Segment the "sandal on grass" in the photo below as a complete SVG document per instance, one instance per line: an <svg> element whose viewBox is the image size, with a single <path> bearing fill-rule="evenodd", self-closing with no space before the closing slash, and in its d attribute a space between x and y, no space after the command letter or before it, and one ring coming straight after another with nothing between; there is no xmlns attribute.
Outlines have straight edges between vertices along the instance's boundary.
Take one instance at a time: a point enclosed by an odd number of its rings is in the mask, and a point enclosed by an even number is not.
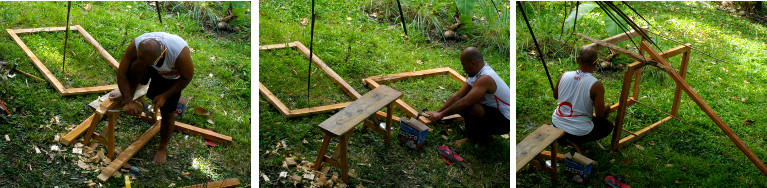
<svg viewBox="0 0 767 188"><path fill-rule="evenodd" d="M605 184L611 187L612 188L629 188L631 187L624 182L623 182L621 178L617 178L610 175L604 178Z"/></svg>

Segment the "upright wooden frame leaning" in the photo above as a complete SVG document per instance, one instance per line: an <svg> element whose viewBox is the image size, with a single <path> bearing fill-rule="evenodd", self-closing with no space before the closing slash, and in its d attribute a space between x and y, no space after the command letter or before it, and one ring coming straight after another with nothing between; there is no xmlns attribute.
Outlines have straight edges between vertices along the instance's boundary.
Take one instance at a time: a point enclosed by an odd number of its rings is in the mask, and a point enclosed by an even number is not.
<svg viewBox="0 0 767 188"><path fill-rule="evenodd" d="M117 84L99 86L76 88L65 88L61 83L47 68L25 44L17 35L21 34L43 32L62 31L66 30L66 27L47 27L43 28L15 29L5 29L13 39L31 59L36 68L41 72L48 81L62 96L102 92L109 91L117 88ZM69 26L69 30L77 31L88 43L92 45L111 66L115 71L119 66L119 64L91 35L79 25Z"/></svg>
<svg viewBox="0 0 767 188"><path fill-rule="evenodd" d="M640 43L640 54L648 53L649 58L645 57L614 45L616 43L630 39L639 35L637 32L633 30L626 34L620 34L604 40L598 40L579 33L575 34L594 43L586 45L595 49L600 49L605 47L634 59L638 61L628 66L624 75L624 81L621 90L621 95L619 99L619 103L610 107L610 111L618 110L611 143L611 149L616 150L623 146L637 140L648 133L656 129L662 124L677 116L681 94L683 90L698 106L728 137L765 176L767 176L767 167L745 144L716 113L692 88L684 79L690 55L690 44L686 44L661 53L656 52L643 38ZM638 133L634 133L621 139L621 135L627 107L631 105L637 100L638 90L638 86L641 76L641 68L647 65L654 66L667 73L674 81L676 85L675 96L672 105L672 111L671 115L649 126L644 128ZM683 54L682 61L680 68L681 73L677 72L665 59L679 54ZM634 77L633 97L628 97L632 81L632 77ZM646 32L646 28L641 29Z"/></svg>
<svg viewBox="0 0 767 188"><path fill-rule="evenodd" d="M462 83L462 84L466 83L466 78L462 76L454 70L448 67L444 67L442 68L438 68L419 71L393 74L382 76L373 76L363 79L363 81L370 89L374 89L378 87L382 84L387 82L391 82L404 80L412 78L417 78L430 76L443 75L447 74L453 79ZM404 111L408 116L413 117L417 117L418 111L406 103L401 99L397 99L394 104ZM424 117L419 117L419 121L427 125L432 123L430 120ZM445 119L462 119L458 114L442 118ZM395 116L395 120L400 118Z"/></svg>

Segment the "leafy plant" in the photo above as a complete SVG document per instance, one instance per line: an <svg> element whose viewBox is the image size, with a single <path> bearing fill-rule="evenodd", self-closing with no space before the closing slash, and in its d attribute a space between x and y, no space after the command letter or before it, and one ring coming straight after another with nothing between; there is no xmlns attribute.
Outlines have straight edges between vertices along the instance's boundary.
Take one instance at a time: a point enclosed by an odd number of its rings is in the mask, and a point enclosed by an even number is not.
<svg viewBox="0 0 767 188"><path fill-rule="evenodd" d="M564 24L569 29L573 29L576 20L581 20L583 16L589 14L593 10L598 7L599 7L596 3L592 2L589 2L581 4L569 14ZM611 36L616 35L621 33L620 25L624 25L625 22L626 21L619 17L616 18L619 19L620 23L617 23L606 14L603 15L605 27L605 31ZM617 15L614 11L610 11L612 15Z"/></svg>
<svg viewBox="0 0 767 188"><path fill-rule="evenodd" d="M455 0L456 6L460 14L459 18L462 23L466 24L470 24L472 20L472 12L477 1L475 0Z"/></svg>

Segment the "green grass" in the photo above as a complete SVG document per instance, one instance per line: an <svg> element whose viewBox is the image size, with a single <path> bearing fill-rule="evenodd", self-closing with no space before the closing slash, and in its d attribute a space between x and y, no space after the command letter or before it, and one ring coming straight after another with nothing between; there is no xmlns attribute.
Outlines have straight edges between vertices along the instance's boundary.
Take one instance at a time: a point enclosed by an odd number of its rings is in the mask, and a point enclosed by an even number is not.
<svg viewBox="0 0 767 188"><path fill-rule="evenodd" d="M695 47L730 63L721 63L700 53L693 52L689 64L686 80L693 88L718 114L761 160L767 159L765 119L760 109L765 104L764 91L766 58L760 53L766 50L765 39L766 27L736 14L706 7L696 2L631 2L630 4L652 24L651 32L660 32L682 42L691 43ZM689 124L673 120L641 139L615 152L601 150L596 144L586 144L586 155L599 163L594 169L591 180L586 186L602 186L602 179L609 174L621 177L633 187L661 187L670 186L693 187L763 187L767 182L763 175L689 97L683 95L679 117ZM531 37L522 17L517 13L517 70L517 120L516 125L517 141L521 140L539 126L551 122L551 114L556 105L541 63L529 53L535 49ZM557 70L577 70L575 60L577 47L589 43L575 35L568 43L563 42L567 35L559 38L561 22L569 11L563 13L563 2L528 2L524 7L537 38L542 44L552 78L556 79L562 72ZM652 67L644 68L640 90L640 101L665 111L670 111L675 84L665 73ZM666 116L641 104L628 108L625 129L636 131ZM609 37L604 30L601 10L597 9L578 21L577 32L599 39ZM595 75L605 84L607 103L617 103L622 82L623 69L615 70L599 70ZM520 172L517 185L524 187L549 187L548 174L530 166ZM665 50L679 45L650 34L654 41ZM627 8L623 8L641 26L645 24ZM681 56L668 59L673 66L678 68ZM635 51L631 42L622 42L617 45ZM627 63L634 62L623 55L617 62ZM563 177L559 180L568 186L576 186ZM755 124L741 125L745 120L756 120ZM603 139L598 142L607 147L610 139ZM609 52L601 50L601 58ZM638 149L635 145L644 146L644 150Z"/></svg>
<svg viewBox="0 0 767 188"><path fill-rule="evenodd" d="M498 47L486 46L472 41L484 37L500 41L507 40L500 34L496 37L486 34L477 34L464 41L447 41L430 35L418 25L429 23L407 16L419 12L425 12L423 19L432 19L442 23L440 15L453 15L454 6L453 1L402 1L410 38L402 37L403 32L399 20L386 15L399 15L381 4L390 4L395 1L353 3L338 1L322 1L317 3L314 43L314 53L362 95L370 91L360 80L372 76L448 67L462 73L459 58L460 51L471 44L480 46L486 61L506 80L510 79L509 54L498 48L505 48L508 53L508 45ZM488 146L468 145L458 149L474 168L474 175L469 175L467 170L455 165L447 166L437 154L436 147L464 137L463 122L450 124L449 131L435 125L422 149L417 151L408 150L396 140L396 135L391 135L392 143L388 146L383 144L383 136L372 131L357 129L352 136L349 148L349 164L360 178L350 178L348 185L383 186L469 186L504 187L509 185L510 169L509 140L496 136ZM322 132L316 126L334 114L328 113L291 118L285 118L262 96L259 100L259 165L260 173L270 178L271 183L261 182L262 186L291 186L292 180L278 179L279 173L284 171L290 175L303 175L302 171L295 168L281 168L284 158L295 156L302 160L314 162L322 140ZM352 101L349 97L318 68L312 68L311 90L308 101L306 96L308 60L294 49L259 51L259 81L291 109L303 108ZM311 4L307 2L287 1L265 1L260 3L259 28L259 45L299 41L308 47L310 42L310 26L301 26L300 19L310 17ZM460 88L459 83L446 76L421 78L383 84L403 92L402 99L415 108L427 107L436 111L449 96ZM499 32L508 34L508 24L493 25L497 20L484 22L476 18L475 27L501 28ZM276 148L278 141L287 143L287 149ZM477 6L480 12L493 7L489 6ZM403 116L403 112L395 107L394 115ZM377 18L370 17L371 11L379 13ZM310 181L299 182L299 185L308 186ZM398 131L398 123L394 123L393 132ZM463 32L480 32L480 28ZM446 141L441 134L449 134ZM331 167L331 173L340 171Z"/></svg>
<svg viewBox="0 0 767 188"><path fill-rule="evenodd" d="M154 138L128 162L143 169L143 177L132 181L132 185L140 187L152 186L189 185L236 177L245 185L250 184L250 61L250 41L240 39L240 35L249 36L250 29L244 29L239 33L229 33L206 29L202 23L185 12L163 12L163 24L159 24L154 7L144 2L72 2L71 25L80 25L92 35L118 62L131 39L143 33L153 31L163 31L179 35L186 40L193 51L192 56L195 67L195 77L183 92L184 96L192 97L188 107L203 107L211 112L210 116L198 115L189 109L181 122L209 129L233 137L233 142L209 148L201 137L177 133L173 135L169 144L169 159L165 165L154 165L151 161L159 141L159 137ZM104 93L62 97L46 82L36 81L18 73L14 78L0 81L0 99L9 107L12 114L8 116L0 115L0 135L9 135L11 142L0 141L0 185L15 187L85 187L84 181L89 180L96 182L98 173L82 170L76 166L77 156L71 153L73 147L61 146L68 151L53 155L52 159L47 155L35 153L34 145L45 151L57 142L52 141L56 133L66 133L66 128L72 124L80 124L93 112L85 105ZM84 39L74 32L69 34L65 75L61 70L61 59L64 52L63 48L64 32L45 32L32 34L23 34L19 36L57 78L67 88L115 84L116 73ZM64 26L66 18L66 2L0 2L0 29L14 29ZM42 78L42 74L34 67L31 60L4 31L0 40L0 60L17 64L19 69ZM117 146L124 149L145 132L150 125L133 117L120 115L116 132ZM110 187L123 187L123 178L112 178L103 185ZM56 116L60 117L60 124L52 124L50 120ZM239 24L248 23L250 18L240 18ZM213 6L220 11L220 3L210 2ZM207 123L208 119L214 120L215 126ZM82 8L90 3L90 11ZM99 130L105 125L102 121ZM239 25L246 28L250 25Z"/></svg>

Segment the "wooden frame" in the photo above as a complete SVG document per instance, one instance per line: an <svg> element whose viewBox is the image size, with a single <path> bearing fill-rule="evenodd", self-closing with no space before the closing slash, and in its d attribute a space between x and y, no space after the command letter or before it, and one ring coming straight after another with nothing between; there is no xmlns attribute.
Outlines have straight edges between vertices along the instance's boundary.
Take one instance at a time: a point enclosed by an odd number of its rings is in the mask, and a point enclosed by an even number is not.
<svg viewBox="0 0 767 188"><path fill-rule="evenodd" d="M240 184L239 179L235 178L231 178L230 179L220 180L221 181L210 182L201 184L186 186L182 188L228 188L240 186Z"/></svg>
<svg viewBox="0 0 767 188"><path fill-rule="evenodd" d="M364 84L371 89L375 89L384 83L404 80L412 78L417 78L440 75L449 75L453 79L462 83L466 83L466 78L462 76L454 70L448 67L444 67L442 68L438 68L419 71L393 74L382 76L374 76L363 79ZM416 118L418 111L406 103L402 99L398 99L395 101L395 105L404 111L408 116ZM431 121L424 117L419 117L419 121L423 123L428 125L432 123ZM462 120L461 116L456 114L443 118L444 119L455 119ZM395 116L395 120L400 118Z"/></svg>
<svg viewBox="0 0 767 188"><path fill-rule="evenodd" d="M109 91L117 88L117 84L99 86L76 88L65 88L61 83L34 54L18 36L20 34L43 32L62 31L66 30L66 27L48 27L44 28L16 29L5 29L13 39L31 59L36 68L41 72L48 81L62 96L82 94L95 93ZM69 30L77 31L84 39L96 49L112 68L116 70L119 66L118 62L84 29L79 25L69 26Z"/></svg>
<svg viewBox="0 0 767 188"><path fill-rule="evenodd" d="M294 117L320 113L342 109L353 102L347 102L321 106L299 109L290 109L283 103L261 83L257 81L259 86L259 92L266 98L268 102L272 103L284 117ZM355 100L361 96L358 92L345 81L321 60L314 54L311 58L313 64L319 68L344 91L347 95L351 96ZM301 43L297 41L285 44L276 44L260 46L259 51L286 48L293 48L299 51L309 59L309 50Z"/></svg>
<svg viewBox="0 0 767 188"><path fill-rule="evenodd" d="M632 142L637 140L648 133L658 128L661 124L666 122L678 115L679 104L682 90L698 105L698 106L730 139L765 176L767 176L767 168L731 129L723 121L713 110L692 88L684 79L690 55L690 44L686 44L661 53L656 52L643 38L641 41L640 54L648 53L650 59L611 44L627 40L637 34L631 35L618 40L616 36L609 38L614 40L597 40L581 34L576 34L594 43L589 46L599 45L613 50L637 60L637 62L630 64L626 70L620 96L618 103L610 107L610 112L618 110L611 143L611 149L616 150ZM674 81L676 85L671 115L639 131L621 139L621 134L623 129L622 125L624 121L627 107L631 105L637 100L638 92L638 86L641 76L641 68L647 65L652 65L667 73ZM680 68L681 73L679 73L664 59L683 54L682 61ZM633 97L628 98L632 77L634 77Z"/></svg>

